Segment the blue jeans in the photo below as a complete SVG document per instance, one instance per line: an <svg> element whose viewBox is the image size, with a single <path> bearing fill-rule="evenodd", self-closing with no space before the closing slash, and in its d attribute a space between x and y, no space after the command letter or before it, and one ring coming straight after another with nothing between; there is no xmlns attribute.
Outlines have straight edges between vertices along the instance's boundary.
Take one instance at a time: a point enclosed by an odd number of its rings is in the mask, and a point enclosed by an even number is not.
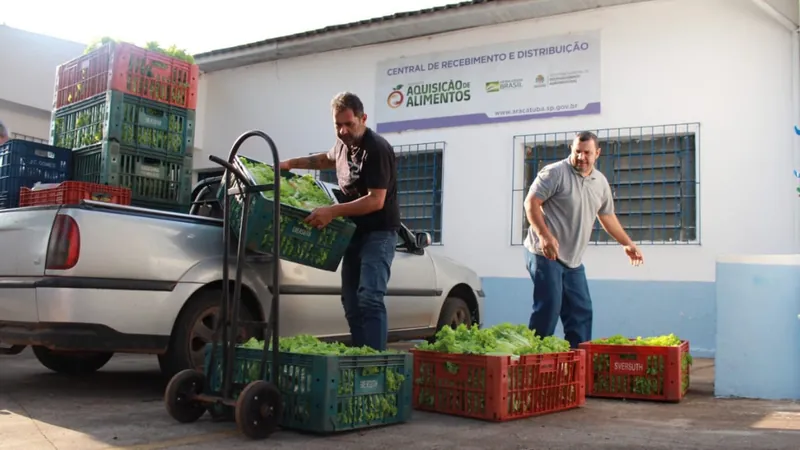
<svg viewBox="0 0 800 450"><path fill-rule="evenodd" d="M394 257L398 234L394 231L375 231L362 235L354 236L343 258L341 271L342 283L342 302L351 333L352 345L358 347L366 345L380 351L387 349L388 329L386 309L384 299L391 272L391 267Z"/></svg>
<svg viewBox="0 0 800 450"><path fill-rule="evenodd" d="M566 339L572 348L577 348L579 343L591 340L593 315L591 298L583 264L573 269L561 263L530 252L526 249L526 266L533 282L533 311L530 317L529 328L536 331L537 335L544 337L553 335L559 318L562 322Z"/></svg>

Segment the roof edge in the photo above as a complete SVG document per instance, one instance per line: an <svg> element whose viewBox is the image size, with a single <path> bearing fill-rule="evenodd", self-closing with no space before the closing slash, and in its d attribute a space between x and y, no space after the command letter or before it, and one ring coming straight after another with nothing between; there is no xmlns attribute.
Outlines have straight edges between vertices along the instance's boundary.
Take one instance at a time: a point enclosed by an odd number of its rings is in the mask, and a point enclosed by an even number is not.
<svg viewBox="0 0 800 450"><path fill-rule="evenodd" d="M202 73L208 73L317 54L421 38L471 29L569 14L587 12L603 8L613 8L632 4L654 2L660 0L475 0L441 7L429 8L420 12L404 13L306 32L213 51L195 55L195 60Z"/></svg>
<svg viewBox="0 0 800 450"><path fill-rule="evenodd" d="M337 31L352 30L362 27L404 19L417 18L434 14L441 14L445 12L498 2L501 0L472 0L412 11L401 12L390 15L330 26L312 30L277 37L240 45L207 51L193 55L196 60L202 59L218 55L273 45L280 43L300 40L321 35L328 35ZM525 0L508 0L508 2L516 2Z"/></svg>

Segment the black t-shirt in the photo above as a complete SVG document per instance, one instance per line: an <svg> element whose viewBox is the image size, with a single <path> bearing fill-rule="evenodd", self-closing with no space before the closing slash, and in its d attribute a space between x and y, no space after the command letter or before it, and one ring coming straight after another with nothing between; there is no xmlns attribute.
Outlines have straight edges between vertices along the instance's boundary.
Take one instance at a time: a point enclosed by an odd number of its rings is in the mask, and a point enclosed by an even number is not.
<svg viewBox="0 0 800 450"><path fill-rule="evenodd" d="M356 200L368 194L368 189L386 189L386 195L383 208L367 215L350 217L357 226L356 233L361 234L373 231L382 231L397 230L400 226L400 215L397 197L396 176L397 172L395 155L393 147L380 135L367 128L359 144L353 148L349 148L339 139L327 155L336 162L336 170L338 182L344 198L340 199L342 203Z"/></svg>

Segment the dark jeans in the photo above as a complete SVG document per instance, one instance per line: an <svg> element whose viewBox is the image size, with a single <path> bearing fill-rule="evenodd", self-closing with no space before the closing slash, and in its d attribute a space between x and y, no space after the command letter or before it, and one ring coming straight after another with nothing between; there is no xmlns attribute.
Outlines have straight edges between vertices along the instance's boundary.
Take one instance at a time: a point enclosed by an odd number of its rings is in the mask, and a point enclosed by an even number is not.
<svg viewBox="0 0 800 450"><path fill-rule="evenodd" d="M579 343L591 340L593 315L591 298L583 264L574 269L566 266L558 261L553 261L539 255L532 253L525 249L526 255L526 265L533 282L533 311L530 317L529 328L536 331L537 335L544 337L553 335L559 318L562 322L566 339L572 348L577 348Z"/></svg>
<svg viewBox="0 0 800 450"><path fill-rule="evenodd" d="M386 350L388 335L387 315L384 299L390 277L397 239L397 231L377 231L354 237L344 255L341 269L342 283L342 302L351 333L352 345L360 347L366 345L377 350Z"/></svg>

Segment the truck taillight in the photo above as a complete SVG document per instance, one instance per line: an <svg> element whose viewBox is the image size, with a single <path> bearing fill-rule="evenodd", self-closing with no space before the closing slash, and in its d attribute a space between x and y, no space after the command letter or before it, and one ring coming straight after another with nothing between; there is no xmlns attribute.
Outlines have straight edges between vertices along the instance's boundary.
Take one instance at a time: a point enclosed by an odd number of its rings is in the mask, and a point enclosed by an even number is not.
<svg viewBox="0 0 800 450"><path fill-rule="evenodd" d="M50 235L46 260L46 270L66 270L75 266L78 262L80 251L80 232L76 221L69 215L57 214Z"/></svg>

